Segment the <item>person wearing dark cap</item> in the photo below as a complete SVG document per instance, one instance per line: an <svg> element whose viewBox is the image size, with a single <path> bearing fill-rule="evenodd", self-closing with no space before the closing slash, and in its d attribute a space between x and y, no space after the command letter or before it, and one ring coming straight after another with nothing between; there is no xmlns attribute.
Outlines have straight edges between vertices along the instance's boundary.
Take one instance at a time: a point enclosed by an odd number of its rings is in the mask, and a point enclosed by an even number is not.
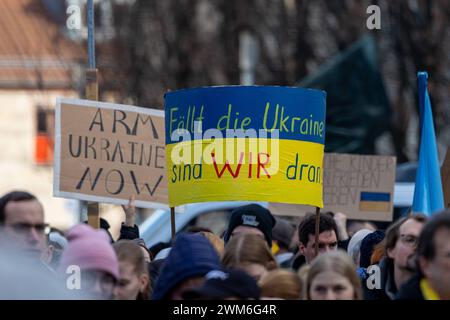
<svg viewBox="0 0 450 320"><path fill-rule="evenodd" d="M230 220L227 231L224 237L225 244L235 235L246 233L253 233L265 238L265 239L270 249L272 245L272 230L276 223L275 219L269 210L257 204L250 204L238 208L233 211Z"/></svg>
<svg viewBox="0 0 450 320"><path fill-rule="evenodd" d="M187 300L258 300L260 297L260 289L255 279L254 279L243 271L235 269L225 270L226 271L216 270L211 271L205 275L205 283L200 287L187 290L183 293L183 298Z"/></svg>
<svg viewBox="0 0 450 320"><path fill-rule="evenodd" d="M295 228L289 221L277 217L275 226L272 231L273 243L272 251L279 266L283 268L290 268L293 260L294 253L289 251L289 249L293 234L295 233Z"/></svg>
<svg viewBox="0 0 450 320"><path fill-rule="evenodd" d="M152 300L178 300L183 299L181 295L184 291L193 287L200 286L204 281L203 277L210 271L215 270L220 268L220 260L215 250L206 237L198 234L181 233L177 236L168 256L165 260L153 291Z"/></svg>

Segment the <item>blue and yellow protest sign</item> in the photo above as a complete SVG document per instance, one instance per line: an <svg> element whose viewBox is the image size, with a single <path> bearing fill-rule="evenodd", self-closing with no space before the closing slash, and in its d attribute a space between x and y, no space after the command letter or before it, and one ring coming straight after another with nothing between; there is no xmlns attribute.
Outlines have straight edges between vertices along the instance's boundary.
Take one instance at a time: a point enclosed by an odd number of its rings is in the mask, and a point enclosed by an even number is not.
<svg viewBox="0 0 450 320"><path fill-rule="evenodd" d="M165 100L166 151L169 197L169 206L175 206L195 202L241 200L279 202L301 204L323 207L323 190L322 186L326 104L326 95L324 91L291 87L241 86L224 86L180 90L166 93Z"/></svg>

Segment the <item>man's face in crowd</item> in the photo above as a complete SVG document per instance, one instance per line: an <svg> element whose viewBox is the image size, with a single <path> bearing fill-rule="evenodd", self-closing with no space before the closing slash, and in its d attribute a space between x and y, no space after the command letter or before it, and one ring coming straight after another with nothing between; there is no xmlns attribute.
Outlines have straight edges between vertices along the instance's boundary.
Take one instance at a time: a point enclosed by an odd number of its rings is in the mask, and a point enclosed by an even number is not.
<svg viewBox="0 0 450 320"><path fill-rule="evenodd" d="M140 291L144 290L148 282L148 277L145 275L139 275L136 273L134 265L126 261L119 261L119 271L120 277L117 285L115 289L115 293L116 299L121 300L136 300L137 297Z"/></svg>
<svg viewBox="0 0 450 320"><path fill-rule="evenodd" d="M431 285L438 294L441 299L450 300L450 229L446 228L442 228L437 230L434 237L435 256L430 262L421 257L420 262L421 268L425 276L429 281Z"/></svg>
<svg viewBox="0 0 450 320"><path fill-rule="evenodd" d="M8 202L5 208L5 220L4 222L5 230L17 246L22 249L33 254L41 255L46 248L46 241L45 232L44 215L42 206L38 200L25 200L21 201L12 201Z"/></svg>
<svg viewBox="0 0 450 320"><path fill-rule="evenodd" d="M399 236L396 243L394 248L388 250L388 256L394 260L395 267L400 269L406 272L414 272L414 261L413 259L416 247L417 241L423 227L423 223L417 221L413 219L408 219L400 226L399 231Z"/></svg>
<svg viewBox="0 0 450 320"><path fill-rule="evenodd" d="M328 230L319 234L319 254L326 252L333 251L337 250L337 236L334 230ZM299 247L300 253L305 256L306 263L311 263L313 259L317 256L315 250L315 235L308 235L308 242L306 245L300 242Z"/></svg>
<svg viewBox="0 0 450 320"><path fill-rule="evenodd" d="M243 234L255 234L259 236L261 236L262 239L264 239L264 233L258 229L253 227L246 226L240 225L233 230L231 234L230 239L234 236L240 235Z"/></svg>

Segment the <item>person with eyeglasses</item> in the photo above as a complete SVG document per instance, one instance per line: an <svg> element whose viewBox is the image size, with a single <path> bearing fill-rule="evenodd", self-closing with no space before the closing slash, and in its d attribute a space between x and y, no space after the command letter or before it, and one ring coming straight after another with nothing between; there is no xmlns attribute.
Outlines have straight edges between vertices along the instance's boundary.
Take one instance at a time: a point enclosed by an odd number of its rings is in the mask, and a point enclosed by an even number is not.
<svg viewBox="0 0 450 320"><path fill-rule="evenodd" d="M363 281L364 300L393 300L399 288L411 278L416 273L415 257L417 242L427 218L424 214L410 214L410 215L400 218L388 227L384 241L385 246L384 255L379 264L380 288L369 286L370 281Z"/></svg>
<svg viewBox="0 0 450 320"><path fill-rule="evenodd" d="M450 300L450 209L439 213L433 214L424 226L418 240L413 244L417 244L416 260L417 266L417 273L404 284L403 284L395 298L399 300ZM407 240L412 241L412 239Z"/></svg>
<svg viewBox="0 0 450 320"><path fill-rule="evenodd" d="M24 191L12 191L0 197L0 225L10 241L10 244L19 250L23 253L40 259L45 253L47 246L46 232L50 228L44 221L44 210L41 203L35 196L28 192Z"/></svg>

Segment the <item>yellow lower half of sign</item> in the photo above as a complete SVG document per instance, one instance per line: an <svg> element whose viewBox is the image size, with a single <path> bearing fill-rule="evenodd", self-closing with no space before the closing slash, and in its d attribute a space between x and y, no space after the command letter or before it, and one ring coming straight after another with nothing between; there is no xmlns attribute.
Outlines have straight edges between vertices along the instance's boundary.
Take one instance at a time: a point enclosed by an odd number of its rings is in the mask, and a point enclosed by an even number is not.
<svg viewBox="0 0 450 320"><path fill-rule="evenodd" d="M390 202L370 201L361 201L359 207L360 210L362 211L366 211L385 212L389 212L390 210Z"/></svg>
<svg viewBox="0 0 450 320"><path fill-rule="evenodd" d="M324 145L305 141L249 138L229 139L197 140L167 145L166 154L168 175L169 205L176 206L188 203L215 201L264 201L300 204L323 207L323 189L322 185Z"/></svg>

